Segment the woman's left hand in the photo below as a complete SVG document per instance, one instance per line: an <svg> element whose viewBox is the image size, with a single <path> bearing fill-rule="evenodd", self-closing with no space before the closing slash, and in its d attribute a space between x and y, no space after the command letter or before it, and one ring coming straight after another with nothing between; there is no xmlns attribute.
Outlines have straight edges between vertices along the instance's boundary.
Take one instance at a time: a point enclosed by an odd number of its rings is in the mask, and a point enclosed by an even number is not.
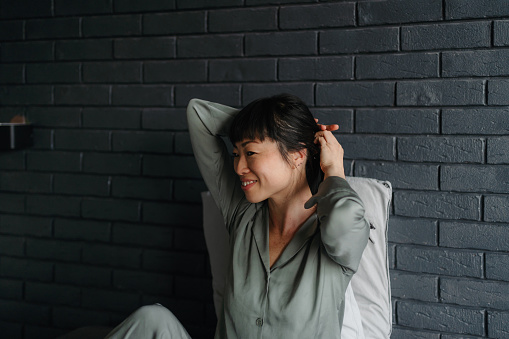
<svg viewBox="0 0 509 339"><path fill-rule="evenodd" d="M321 130L315 133L315 143L319 143L321 148L320 155L320 166L325 175L324 179L330 176L337 176L345 178L343 161L344 151L342 147L331 132L338 129L339 125L324 125L318 124Z"/></svg>

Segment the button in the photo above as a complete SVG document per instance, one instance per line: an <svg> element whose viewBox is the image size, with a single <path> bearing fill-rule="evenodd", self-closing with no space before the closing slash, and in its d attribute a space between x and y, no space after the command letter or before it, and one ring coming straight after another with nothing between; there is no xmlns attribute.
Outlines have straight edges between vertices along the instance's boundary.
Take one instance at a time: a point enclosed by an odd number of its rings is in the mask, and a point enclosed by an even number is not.
<svg viewBox="0 0 509 339"><path fill-rule="evenodd" d="M256 325L261 327L263 324L263 320L262 318L258 318L256 321Z"/></svg>

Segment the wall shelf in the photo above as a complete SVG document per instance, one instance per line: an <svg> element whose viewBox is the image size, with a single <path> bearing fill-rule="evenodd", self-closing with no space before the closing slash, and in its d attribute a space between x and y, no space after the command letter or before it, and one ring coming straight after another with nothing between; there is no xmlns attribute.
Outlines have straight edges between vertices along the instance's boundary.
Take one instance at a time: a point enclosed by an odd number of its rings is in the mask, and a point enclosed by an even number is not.
<svg viewBox="0 0 509 339"><path fill-rule="evenodd" d="M10 150L23 148L32 145L32 124L28 123L0 123L0 150Z"/></svg>

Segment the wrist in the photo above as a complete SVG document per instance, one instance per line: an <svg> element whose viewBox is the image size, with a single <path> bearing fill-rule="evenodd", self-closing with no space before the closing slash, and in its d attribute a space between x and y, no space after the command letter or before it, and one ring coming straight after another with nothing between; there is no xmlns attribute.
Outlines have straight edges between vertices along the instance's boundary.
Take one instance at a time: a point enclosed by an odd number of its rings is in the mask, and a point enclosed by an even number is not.
<svg viewBox="0 0 509 339"><path fill-rule="evenodd" d="M343 167L339 168L334 168L326 169L324 172L324 179L325 179L331 176L336 176L340 177L344 179L346 178L345 174L344 169Z"/></svg>

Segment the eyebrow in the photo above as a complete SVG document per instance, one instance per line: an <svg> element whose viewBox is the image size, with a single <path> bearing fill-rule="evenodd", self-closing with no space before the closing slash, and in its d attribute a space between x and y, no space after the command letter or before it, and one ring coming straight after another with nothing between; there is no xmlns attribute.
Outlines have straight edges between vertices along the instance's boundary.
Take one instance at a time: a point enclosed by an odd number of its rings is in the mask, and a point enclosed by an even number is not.
<svg viewBox="0 0 509 339"><path fill-rule="evenodd" d="M247 145L251 143L258 143L254 140L248 140L240 144L241 147L245 147ZM237 148L236 145L233 145L233 148Z"/></svg>

